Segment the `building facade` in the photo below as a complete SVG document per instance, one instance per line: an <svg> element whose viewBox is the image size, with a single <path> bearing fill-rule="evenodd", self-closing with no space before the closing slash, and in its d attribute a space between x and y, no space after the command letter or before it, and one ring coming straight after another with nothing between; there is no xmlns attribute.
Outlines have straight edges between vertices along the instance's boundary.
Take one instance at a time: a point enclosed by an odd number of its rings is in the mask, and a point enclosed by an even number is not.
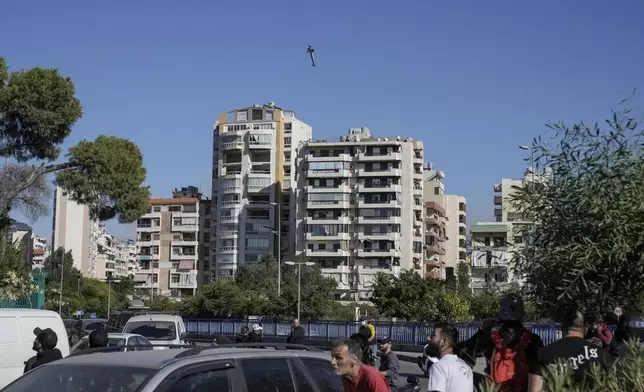
<svg viewBox="0 0 644 392"><path fill-rule="evenodd" d="M470 285L474 294L478 294L483 292L489 288L505 289L513 279L512 269L510 268L511 254L511 247L508 242L508 239L512 230L512 224L507 222L480 222L471 227L470 231L471 235L471 278Z"/></svg>
<svg viewBox="0 0 644 392"><path fill-rule="evenodd" d="M204 282L216 279L230 279L234 277L237 267L245 263L258 261L266 254L277 256L277 249L281 251L282 259L291 258L295 249L296 214L295 181L297 146L311 139L312 128L295 117L295 112L279 108L272 103L237 109L222 115L214 126L213 139L213 167L210 260L203 272Z"/></svg>
<svg viewBox="0 0 644 392"><path fill-rule="evenodd" d="M32 268L43 268L45 259L50 255L50 251L49 242L47 238L34 235L32 237Z"/></svg>
<svg viewBox="0 0 644 392"><path fill-rule="evenodd" d="M97 242L99 237L100 225L95 221L90 218L89 208L70 199L61 187L57 187L55 191L54 198L53 231L52 237L53 251L61 247L72 253L74 267L81 272L83 276L90 277L94 275L96 257L98 246Z"/></svg>
<svg viewBox="0 0 644 392"><path fill-rule="evenodd" d="M149 290L150 296L157 295L162 295L177 299L193 295L197 288L199 235L199 216L200 198L178 198L150 199L148 213L137 220L137 243L139 268L134 277L136 289Z"/></svg>
<svg viewBox="0 0 644 392"><path fill-rule="evenodd" d="M337 141L318 140L304 143L299 153L300 158L297 183L297 200L303 201L297 215L297 234L296 253L304 252L308 259L317 263L325 275L334 278L338 283L337 300L359 301L366 300L370 297L375 275L379 272L398 274L401 269L414 269L421 272L423 267L423 144L409 139L372 137L367 128L350 129L346 136Z"/></svg>
<svg viewBox="0 0 644 392"><path fill-rule="evenodd" d="M25 264L32 265L33 251L32 237L33 237L32 229L29 225L12 219L10 221L10 229L7 235L6 242L24 250L24 260Z"/></svg>

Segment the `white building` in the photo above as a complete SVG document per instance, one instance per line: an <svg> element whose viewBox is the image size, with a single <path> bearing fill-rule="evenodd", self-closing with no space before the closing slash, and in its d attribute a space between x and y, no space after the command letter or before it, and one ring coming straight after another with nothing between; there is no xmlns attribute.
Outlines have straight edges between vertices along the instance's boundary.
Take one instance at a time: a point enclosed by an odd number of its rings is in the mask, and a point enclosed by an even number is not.
<svg viewBox="0 0 644 392"><path fill-rule="evenodd" d="M60 187L57 186L54 197L53 232L52 236L53 250L63 247L67 251L71 251L73 258L74 267L78 269L85 276L89 277L93 275L95 259L97 252L97 246L96 242L99 236L100 226L96 221L90 219L89 208L70 199Z"/></svg>
<svg viewBox="0 0 644 392"><path fill-rule="evenodd" d="M48 238L32 235L32 268L43 268L45 259L50 255L50 250Z"/></svg>
<svg viewBox="0 0 644 392"><path fill-rule="evenodd" d="M267 253L277 255L278 234L281 234L281 252L284 260L292 256L294 250L296 213L295 182L293 178L296 168L296 148L302 143L311 139L311 127L298 119L293 111L281 109L271 103L234 110L221 115L214 128L212 204L212 236L209 268L204 270L204 282L220 279L233 278L238 265L259 260Z"/></svg>
<svg viewBox="0 0 644 392"><path fill-rule="evenodd" d="M148 213L139 218L137 224L137 240L139 268L134 277L135 287L142 289L149 290L152 295L161 295L177 298L193 295L197 288L199 232L199 210L200 202L198 198L177 197L162 199L150 199Z"/></svg>
<svg viewBox="0 0 644 392"><path fill-rule="evenodd" d="M301 161L297 184L298 198L303 204L297 216L298 226L297 252L304 252L309 259L318 263L325 275L333 277L338 283L337 300L367 300L370 296L374 277L379 272L397 274L401 269L415 269L421 272L423 261L423 143L400 138L373 138L367 128L349 129L348 135L337 141L318 140L305 143L300 150Z"/></svg>
<svg viewBox="0 0 644 392"><path fill-rule="evenodd" d="M509 283L513 280L512 268L510 268L511 254L512 249L508 242L508 238L512 231L512 224L507 222L479 222L472 227L470 231L471 235L471 280L470 285L474 294L482 293L488 287L506 288Z"/></svg>

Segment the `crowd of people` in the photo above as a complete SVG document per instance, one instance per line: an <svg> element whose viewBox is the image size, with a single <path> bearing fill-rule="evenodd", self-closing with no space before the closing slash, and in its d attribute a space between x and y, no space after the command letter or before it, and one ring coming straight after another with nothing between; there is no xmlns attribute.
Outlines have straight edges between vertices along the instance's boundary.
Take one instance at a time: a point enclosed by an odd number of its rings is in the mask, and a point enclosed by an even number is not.
<svg viewBox="0 0 644 392"><path fill-rule="evenodd" d="M457 329L449 324L435 324L432 333L428 338L428 354L437 358L430 363L427 392L472 392L487 379L492 381L500 392L540 392L545 390L548 373L570 372L574 383L591 388L594 381L591 372L594 365L607 369L618 360L629 355L629 342L633 340L644 340L644 315L636 312L619 313L617 327L614 335L602 320L596 317L588 324L582 309L568 308L561 321L562 337L550 344L543 345L542 339L523 325L525 314L523 301L519 295L509 295L502 298L500 311L496 319L486 321L475 335L468 339L460 342ZM344 392L379 392L396 391L399 366L392 349L390 339L379 339L381 353L380 366L376 369L370 346L375 337L371 329L361 329L349 339L337 342L332 349L332 363L338 375L343 377ZM476 363L476 358L486 358L485 375L476 374L472 370ZM370 324L365 321L363 328Z"/></svg>

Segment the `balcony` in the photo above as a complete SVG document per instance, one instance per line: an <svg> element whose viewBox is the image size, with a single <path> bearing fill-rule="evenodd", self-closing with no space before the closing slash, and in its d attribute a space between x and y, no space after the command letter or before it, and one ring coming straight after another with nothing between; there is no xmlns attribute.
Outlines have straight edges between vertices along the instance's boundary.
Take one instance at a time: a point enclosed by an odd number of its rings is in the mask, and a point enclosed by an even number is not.
<svg viewBox="0 0 644 392"><path fill-rule="evenodd" d="M396 232L388 233L369 233L359 232L358 235L358 239L363 241L365 240L376 241L380 240L395 241L399 241L401 238L401 234Z"/></svg>
<svg viewBox="0 0 644 392"><path fill-rule="evenodd" d="M389 154L375 155L371 154L373 155L362 154L358 155L358 160L362 162L363 161L368 161L372 162L381 161L401 161L402 157L401 153L387 153Z"/></svg>
<svg viewBox="0 0 644 392"><path fill-rule="evenodd" d="M358 257L401 257L401 251L394 249L375 249L371 248L369 249L358 249Z"/></svg>
<svg viewBox="0 0 644 392"><path fill-rule="evenodd" d="M388 201L384 200L377 202L373 202L375 201L368 202L363 200L359 200L358 205L359 208L392 208L401 207L401 204L396 200L392 200Z"/></svg>
<svg viewBox="0 0 644 392"><path fill-rule="evenodd" d="M170 256L170 260L176 261L187 260L193 260L197 258L199 256L195 253L172 253Z"/></svg>
<svg viewBox="0 0 644 392"><path fill-rule="evenodd" d="M225 168L221 174L220 180L237 180L241 181L243 177L243 175L241 171L235 170L236 171L230 170L225 170Z"/></svg>
<svg viewBox="0 0 644 392"><path fill-rule="evenodd" d="M317 156L310 154L309 154L305 156L305 160L308 162L339 162L337 161L347 162L351 161L351 155L347 154L340 154L336 156Z"/></svg>
<svg viewBox="0 0 644 392"><path fill-rule="evenodd" d="M179 273L171 272L170 275L170 279L169 288L182 289L197 289L197 270L192 270L189 272L183 272ZM175 278L178 278L174 282Z"/></svg>
<svg viewBox="0 0 644 392"><path fill-rule="evenodd" d="M238 229L233 231L218 231L217 234L217 238L234 238L238 237L239 233Z"/></svg>
<svg viewBox="0 0 644 392"><path fill-rule="evenodd" d="M136 227L137 232L156 232L160 231L160 225L154 225L146 224L148 225L143 224L145 225L137 225L137 229Z"/></svg>
<svg viewBox="0 0 644 392"><path fill-rule="evenodd" d="M307 170L307 178L339 178L350 177L350 171L347 169L342 169L338 170Z"/></svg>
<svg viewBox="0 0 644 392"><path fill-rule="evenodd" d="M501 206L502 204L503 199L502 196L494 196L494 205L497 206Z"/></svg>
<svg viewBox="0 0 644 392"><path fill-rule="evenodd" d="M378 177L382 176L391 177L399 177L402 175L402 171L399 169L394 169L384 168L386 169L377 170L373 169L368 171L365 169L358 169L358 176L363 177Z"/></svg>
<svg viewBox="0 0 644 392"><path fill-rule="evenodd" d="M350 234L348 233L322 234L314 233L307 233L306 235L306 239L309 240L349 240L350 238Z"/></svg>
<svg viewBox="0 0 644 392"><path fill-rule="evenodd" d="M436 245L426 245L426 251L431 255L436 254L441 255L445 255L445 250L442 248Z"/></svg>
<svg viewBox="0 0 644 392"><path fill-rule="evenodd" d="M424 263L426 266L440 268L444 266L444 263L439 260L437 260L433 258L429 258L424 260Z"/></svg>
<svg viewBox="0 0 644 392"><path fill-rule="evenodd" d="M177 246L175 247L182 246L194 246L198 245L198 241L197 239L191 240L184 240L180 239L176 240L174 238L171 242L171 246Z"/></svg>
<svg viewBox="0 0 644 392"><path fill-rule="evenodd" d="M171 231L176 232L195 232L199 229L197 224L176 224L173 222L171 227Z"/></svg>
<svg viewBox="0 0 644 392"><path fill-rule="evenodd" d="M414 186L412 190L412 194L415 195L423 196L423 190L422 186L420 187Z"/></svg>
<svg viewBox="0 0 644 392"><path fill-rule="evenodd" d="M350 200L327 200L329 201L321 200L316 200L314 201L307 201L306 208L309 209L347 209L351 208Z"/></svg>
<svg viewBox="0 0 644 392"><path fill-rule="evenodd" d="M224 150L243 150L244 145L242 140L235 140L237 141L226 142L222 142L221 145L221 149Z"/></svg>
<svg viewBox="0 0 644 392"><path fill-rule="evenodd" d="M434 214L430 215L426 215L425 218L425 222L430 225L436 225L434 226L444 225L445 223L445 221L441 219L440 218L438 215Z"/></svg>
<svg viewBox="0 0 644 392"><path fill-rule="evenodd" d="M149 254L140 254L136 256L136 259L139 261L152 261L153 259L153 255Z"/></svg>
<svg viewBox="0 0 644 392"><path fill-rule="evenodd" d="M402 224L402 218L398 216L381 217L379 216L361 216L357 218L358 224Z"/></svg>
<svg viewBox="0 0 644 392"><path fill-rule="evenodd" d="M387 192L394 192L398 193L402 191L402 187L399 185L388 185L384 184L379 186L375 185L368 187L365 185L361 184L357 186L357 191L362 193L371 192L376 192L380 193Z"/></svg>
<svg viewBox="0 0 644 392"><path fill-rule="evenodd" d="M336 249L338 250L330 249L307 249L305 253L307 257L349 257L350 252L346 250Z"/></svg>
<svg viewBox="0 0 644 392"><path fill-rule="evenodd" d="M316 187L308 185L305 189L307 193L349 193L351 190L349 186L347 185L341 185L337 187Z"/></svg>
<svg viewBox="0 0 644 392"><path fill-rule="evenodd" d="M217 254L236 254L238 251L239 250L237 246L220 246L217 250ZM218 263L220 263L219 260Z"/></svg>
<svg viewBox="0 0 644 392"><path fill-rule="evenodd" d="M334 217L336 216L324 217L310 217L310 216L306 218L306 224L350 224L351 220L346 216L342 216Z"/></svg>

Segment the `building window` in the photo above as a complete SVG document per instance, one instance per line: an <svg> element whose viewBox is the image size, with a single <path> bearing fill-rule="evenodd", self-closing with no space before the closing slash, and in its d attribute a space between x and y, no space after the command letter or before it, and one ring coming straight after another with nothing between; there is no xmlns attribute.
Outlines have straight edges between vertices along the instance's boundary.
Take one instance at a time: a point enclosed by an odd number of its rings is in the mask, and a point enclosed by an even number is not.
<svg viewBox="0 0 644 392"><path fill-rule="evenodd" d="M436 195L440 195L440 187L435 187L434 190L434 194Z"/></svg>
<svg viewBox="0 0 644 392"><path fill-rule="evenodd" d="M285 137L284 140L284 145L286 146L290 146L291 144L292 138L290 137Z"/></svg>
<svg viewBox="0 0 644 392"><path fill-rule="evenodd" d="M247 112L245 111L241 111L237 112L237 121L247 121Z"/></svg>
<svg viewBox="0 0 644 392"><path fill-rule="evenodd" d="M156 212L161 212L161 207L159 206L155 206L154 208L153 206L153 211Z"/></svg>
<svg viewBox="0 0 644 392"><path fill-rule="evenodd" d="M252 109L252 115L251 119L254 121L258 121L263 119L263 114L261 109Z"/></svg>
<svg viewBox="0 0 644 392"><path fill-rule="evenodd" d="M169 209L168 207L169 212L181 212L181 206L169 206Z"/></svg>
<svg viewBox="0 0 644 392"><path fill-rule="evenodd" d="M265 114L265 119L269 121L272 121L273 119L273 112L271 111L266 111Z"/></svg>
<svg viewBox="0 0 644 392"><path fill-rule="evenodd" d="M285 123L284 126L284 130L287 131L291 131L292 129L292 123Z"/></svg>

